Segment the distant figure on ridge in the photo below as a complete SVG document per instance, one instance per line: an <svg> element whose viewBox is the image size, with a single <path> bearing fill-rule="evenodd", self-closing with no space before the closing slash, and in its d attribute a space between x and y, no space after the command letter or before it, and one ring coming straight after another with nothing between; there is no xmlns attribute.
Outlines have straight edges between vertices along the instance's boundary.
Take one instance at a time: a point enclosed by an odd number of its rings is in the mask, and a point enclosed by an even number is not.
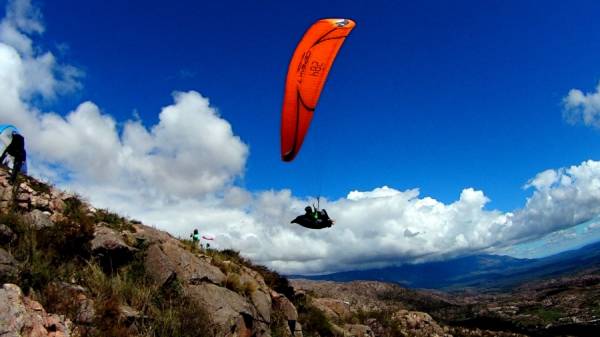
<svg viewBox="0 0 600 337"><path fill-rule="evenodd" d="M325 209L319 210L315 208L314 210L310 205L305 208L305 214L299 216L290 222L295 223L307 228L314 229L321 229L330 227L334 224L334 220L329 217Z"/></svg>
<svg viewBox="0 0 600 337"><path fill-rule="evenodd" d="M200 236L198 230L199 229L194 229L193 234L190 235L190 236L192 239L194 246L197 247L200 241ZM200 248L202 248L201 246Z"/></svg>
<svg viewBox="0 0 600 337"><path fill-rule="evenodd" d="M7 146L0 157L0 163L3 163L7 155L13 156L13 163L10 180L13 185L16 181L16 179L19 172L24 171L24 166L26 159L26 153L25 146L24 137L13 130L11 143Z"/></svg>

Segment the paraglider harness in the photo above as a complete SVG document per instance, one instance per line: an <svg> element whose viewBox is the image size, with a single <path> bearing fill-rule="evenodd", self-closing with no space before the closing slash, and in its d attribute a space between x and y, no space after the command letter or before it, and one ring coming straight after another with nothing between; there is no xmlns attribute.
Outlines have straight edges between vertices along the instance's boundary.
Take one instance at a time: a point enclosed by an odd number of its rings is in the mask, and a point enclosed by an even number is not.
<svg viewBox="0 0 600 337"><path fill-rule="evenodd" d="M307 213L303 215L296 217L291 223L296 223L304 227L314 229L320 229L333 226L333 220L329 218L328 214L324 209L320 211L319 206L320 197L317 200L317 205L307 206L305 209Z"/></svg>

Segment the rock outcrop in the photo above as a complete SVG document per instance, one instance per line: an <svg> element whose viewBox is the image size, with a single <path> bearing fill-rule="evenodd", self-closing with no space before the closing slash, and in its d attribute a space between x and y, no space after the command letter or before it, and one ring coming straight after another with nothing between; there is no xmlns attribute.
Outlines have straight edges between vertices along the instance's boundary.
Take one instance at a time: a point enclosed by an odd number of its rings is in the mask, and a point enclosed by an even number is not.
<svg viewBox="0 0 600 337"><path fill-rule="evenodd" d="M4 284L0 290L0 335L4 337L66 337L71 336L71 322L63 317L55 314L48 314L39 303L24 296L20 288L13 284Z"/></svg>
<svg viewBox="0 0 600 337"><path fill-rule="evenodd" d="M392 319L399 323L400 326L404 328L410 336L421 337L449 337L445 332L443 328L440 327L438 323L434 321L430 315L426 313L406 310L400 310L393 314Z"/></svg>
<svg viewBox="0 0 600 337"><path fill-rule="evenodd" d="M115 268L132 260L133 256L137 249L128 245L123 239L123 234L104 226L97 226L94 232L94 237L91 241L91 250L93 254L99 258L104 266L110 268Z"/></svg>

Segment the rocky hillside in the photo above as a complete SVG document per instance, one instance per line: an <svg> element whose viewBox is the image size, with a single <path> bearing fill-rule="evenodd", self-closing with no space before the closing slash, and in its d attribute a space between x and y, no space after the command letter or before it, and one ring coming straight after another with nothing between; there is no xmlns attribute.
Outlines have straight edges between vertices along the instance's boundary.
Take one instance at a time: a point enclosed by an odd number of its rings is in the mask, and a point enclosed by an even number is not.
<svg viewBox="0 0 600 337"><path fill-rule="evenodd" d="M293 297L293 291L284 278L266 268L253 265L233 251L201 250L188 241L175 238L167 233L106 211L93 208L77 196L58 191L31 178L22 178L16 188L7 183L7 173L2 169L0 175L0 333L2 337L26 336L303 336L296 307L288 298Z"/></svg>
<svg viewBox="0 0 600 337"><path fill-rule="evenodd" d="M314 305L321 310L333 321L353 319L358 323L368 325L375 335L385 336L390 331L400 330L414 336L600 336L600 271L589 270L577 275L528 283L508 293L480 293L476 292L446 293L406 289L394 284L371 281L356 281L345 283L329 281L295 280L290 281L297 293L309 294L313 299Z"/></svg>
<svg viewBox="0 0 600 337"><path fill-rule="evenodd" d="M510 294L486 295L467 293L457 295L409 290L393 284L374 282L337 283L295 280L292 284L278 273L254 264L232 250L201 250L190 242L141 223L92 206L77 196L63 192L29 177L21 177L16 187L9 185L5 170L0 168L0 337L31 336L118 336L286 337L465 336L552 336L557 335L598 336L599 294L600 275L596 274L527 285Z"/></svg>

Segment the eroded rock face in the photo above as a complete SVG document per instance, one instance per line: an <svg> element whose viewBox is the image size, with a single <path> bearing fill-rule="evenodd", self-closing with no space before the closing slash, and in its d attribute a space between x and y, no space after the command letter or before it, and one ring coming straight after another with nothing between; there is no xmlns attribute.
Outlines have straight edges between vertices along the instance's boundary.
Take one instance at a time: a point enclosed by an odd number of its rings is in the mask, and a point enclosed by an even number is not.
<svg viewBox="0 0 600 337"><path fill-rule="evenodd" d="M46 313L43 307L37 302L23 296L21 289L17 286L13 284L4 284L0 290L0 335L3 337L67 337L71 335L71 322L58 315Z"/></svg>

